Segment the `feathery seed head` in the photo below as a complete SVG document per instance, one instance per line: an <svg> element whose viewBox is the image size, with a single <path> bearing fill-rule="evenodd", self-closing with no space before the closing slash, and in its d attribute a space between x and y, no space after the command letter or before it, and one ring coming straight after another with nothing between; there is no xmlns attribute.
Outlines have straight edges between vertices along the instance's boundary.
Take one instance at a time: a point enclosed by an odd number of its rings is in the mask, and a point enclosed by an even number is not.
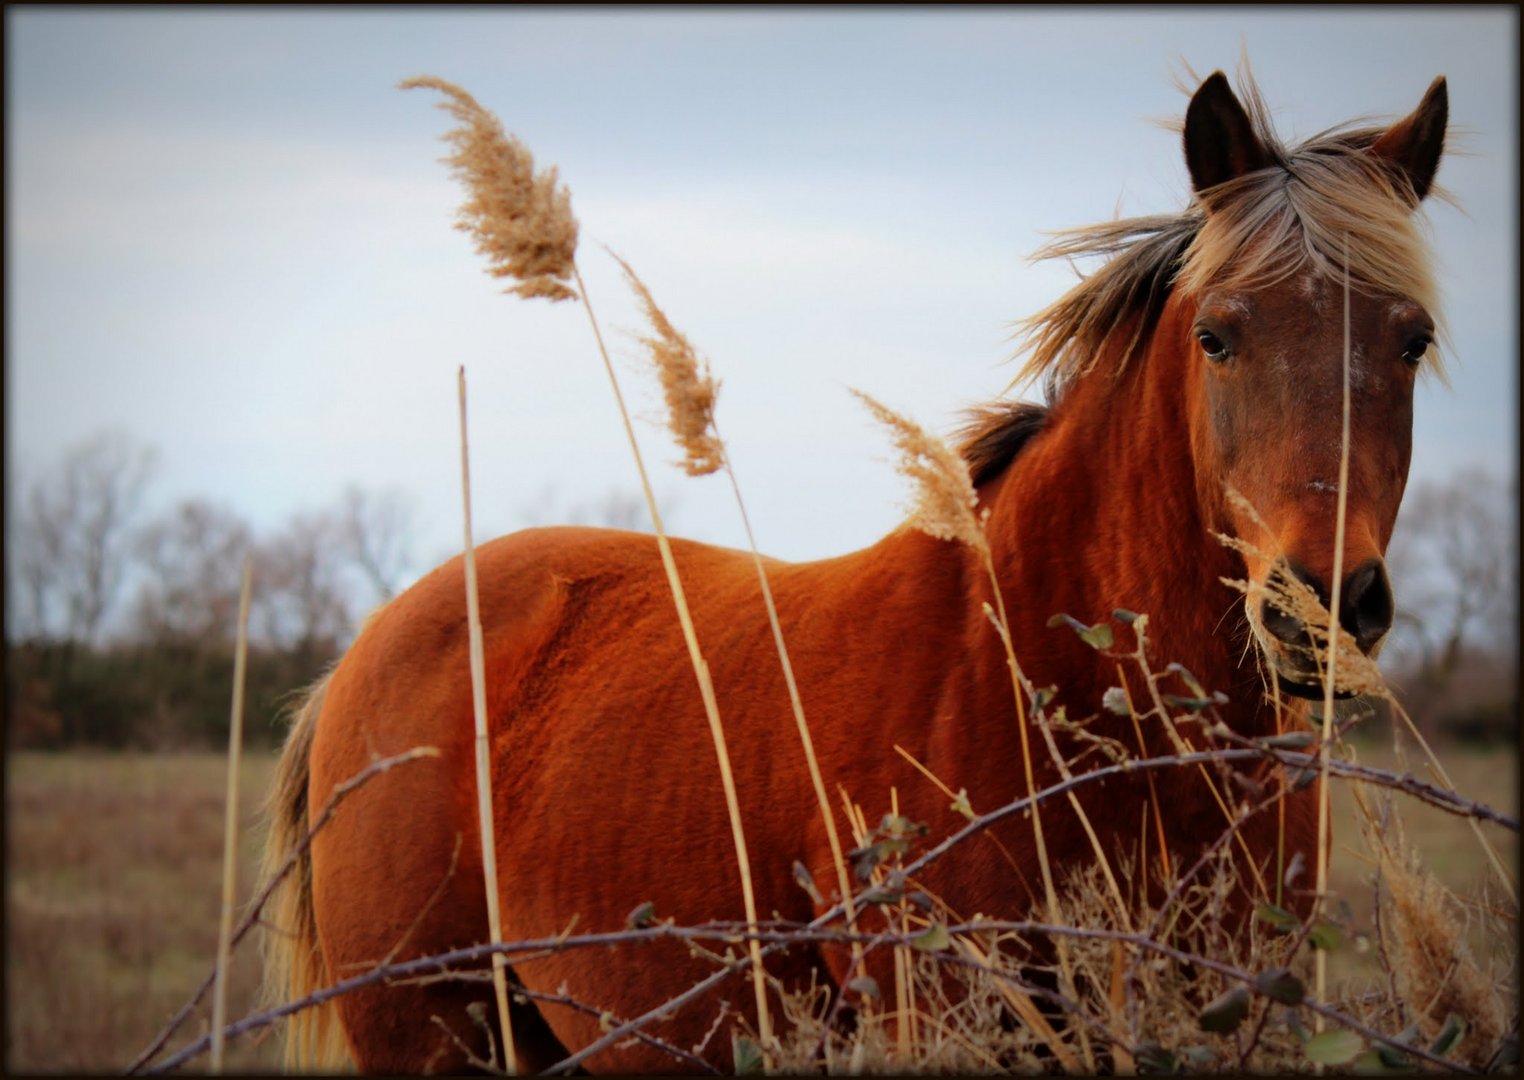
<svg viewBox="0 0 1524 1080"><path fill-rule="evenodd" d="M936 538L962 541L981 554L988 553L988 543L980 520L976 513L977 499L966 462L943 441L861 391L852 391L888 429L900 454L897 470L917 484L909 524Z"/></svg>
<svg viewBox="0 0 1524 1080"><path fill-rule="evenodd" d="M1332 618L1328 608L1309 585L1292 575L1274 574L1262 582L1223 578L1222 583L1244 594L1248 603L1255 608L1266 600L1275 608L1301 622L1311 641L1310 649L1302 650L1311 657L1320 671L1327 672L1329 665L1329 631ZM1334 688L1337 692L1391 698L1391 691L1375 659L1365 654L1348 631L1339 625L1336 630L1334 647L1337 651ZM1270 557L1255 545L1235 537L1214 533L1215 538L1226 547L1268 561Z"/></svg>
<svg viewBox="0 0 1524 1080"><path fill-rule="evenodd" d="M477 251L487 257L493 277L512 277L520 283L505 290L525 298L542 297L554 301L577 298L577 293L567 284L573 277L578 225L571 211L568 189L557 184L557 171L552 167L536 176L532 154L517 138L505 132L499 120L460 87L430 75L408 79L399 84L401 89L430 88L447 95L440 105L463 125L442 136L454 149L444 160L469 193L460 209L456 227L473 235Z"/></svg>
<svg viewBox="0 0 1524 1080"><path fill-rule="evenodd" d="M724 465L724 448L714 429L714 410L718 385L688 339L674 327L655 301L648 289L625 260L610 251L638 298L655 334L636 338L648 352L661 382L668 411L668 427L685 454L683 465L689 476L710 475Z"/></svg>

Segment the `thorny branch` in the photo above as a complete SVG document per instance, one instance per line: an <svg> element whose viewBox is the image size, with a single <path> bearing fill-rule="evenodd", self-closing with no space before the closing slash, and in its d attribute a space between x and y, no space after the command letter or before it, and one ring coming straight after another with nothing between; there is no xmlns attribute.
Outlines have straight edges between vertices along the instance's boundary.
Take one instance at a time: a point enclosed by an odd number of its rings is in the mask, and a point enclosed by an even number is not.
<svg viewBox="0 0 1524 1080"><path fill-rule="evenodd" d="M408 961L382 965L304 998L243 1019L225 1029L229 1037L262 1027L302 1009L370 985L431 972L446 972L474 979L476 972L449 972L451 965L477 963L493 954L515 955L523 952L668 940L741 944L754 940L767 945L764 956L778 949L805 944L917 947L918 933L863 933L818 926L819 919L809 924L779 924L779 928L751 932L744 922L714 923L691 927L667 925L614 932L481 945ZM1182 963L1196 965L1241 983L1263 996L1254 973L1158 941L1145 934L1028 920L981 920L947 925L948 936L983 933L1045 935L1117 942L1152 951ZM750 956L741 956L699 983L641 1016L617 1025L594 1043L550 1067L548 1073L564 1072L659 1016L670 1015L675 1009L729 976L740 974L751 964ZM1371 1040L1452 1070L1471 1072L1460 1064L1377 1032L1332 1006L1304 996L1300 1005ZM210 1036L206 1036L149 1071L165 1072L200 1054L209 1046ZM1058 1002L1070 1012L1079 1008L1071 1002ZM957 962L956 955L938 953L941 959ZM1026 990L1036 989L1014 980Z"/></svg>
<svg viewBox="0 0 1524 1080"><path fill-rule="evenodd" d="M515 984L510 991L515 999L527 999L536 1003L563 1006L602 1020L612 1014L562 992L553 994L533 990ZM696 1053L685 1050L646 1032L638 1030L632 1033L633 1038L662 1051L702 1073L717 1074L719 1070ZM395 979L393 983L420 986L441 982L455 982L492 984L491 972L478 970L452 970L428 974L409 979ZM555 950L546 949L535 955L547 955ZM503 1071L490 1063L479 1063L488 1065L493 1071ZM716 1020L717 1026L724 1014L723 1010Z"/></svg>
<svg viewBox="0 0 1524 1080"><path fill-rule="evenodd" d="M840 903L804 926L769 929L763 923L753 935L741 924L710 923L695 927L666 926L476 946L400 963L381 965L293 1002L245 1017L224 1029L228 1038L267 1026L287 1016L361 988L392 979L448 970L451 965L476 962L497 952L507 955L665 939L739 944L754 940L766 943L762 958L790 946L815 942L910 945L909 937L828 929L844 916L845 906ZM970 820L964 827L896 872L896 879L908 879L939 860L966 839L1045 800L1116 775L1208 763L1271 759L1296 770L1313 767L1316 754L1256 746L1191 752L1120 763L1081 774ZM1330 759L1329 773L1399 790L1450 813L1494 822L1517 833L1519 821L1490 807L1413 776ZM548 1074L563 1073L656 1020L668 1016L729 977L750 968L752 957L741 957L646 1013L612 1026L603 1036L550 1067ZM1001 930L1114 940L1148 948L1253 985L1254 975L1165 945L1143 935L1032 922L1006 923L983 922L948 928L950 933ZM1453 1070L1461 1066L1378 1033L1324 1003L1303 999L1307 1008L1370 1039ZM276 878L286 874L330 815L337 800L382 769L436 751L420 748L376 763L337 790L317 822ZM204 1053L211 1043L205 1035L147 1072L164 1073ZM238 933L246 931L271 889L266 888ZM129 1071L138 1071L168 1037L164 1035ZM869 888L857 897L859 914L872 900Z"/></svg>

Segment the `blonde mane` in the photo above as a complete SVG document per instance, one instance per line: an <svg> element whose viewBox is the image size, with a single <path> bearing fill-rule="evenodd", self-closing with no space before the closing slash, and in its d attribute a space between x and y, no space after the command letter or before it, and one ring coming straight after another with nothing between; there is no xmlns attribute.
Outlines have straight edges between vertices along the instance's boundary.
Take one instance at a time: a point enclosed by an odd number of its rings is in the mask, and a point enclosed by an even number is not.
<svg viewBox="0 0 1524 1080"><path fill-rule="evenodd" d="M1184 213L1117 220L1062 232L1032 256L1036 259L1106 256L1106 262L1057 301L1019 325L1018 334L1027 357L1016 382L1043 376L1057 384L1087 372L1105 357L1119 372L1147 341L1173 288L1194 296L1210 285L1261 289L1308 270L1341 284L1347 262L1351 288L1366 293L1393 293L1420 303L1439 321L1437 294L1430 270L1431 254L1414 212L1418 200L1408 182L1369 150L1388 127L1356 122L1329 129L1288 149L1274 132L1268 110L1251 75L1239 77L1241 100L1273 164L1198 193ZM1438 371L1437 349L1424 364ZM1449 198L1436 187L1429 194Z"/></svg>

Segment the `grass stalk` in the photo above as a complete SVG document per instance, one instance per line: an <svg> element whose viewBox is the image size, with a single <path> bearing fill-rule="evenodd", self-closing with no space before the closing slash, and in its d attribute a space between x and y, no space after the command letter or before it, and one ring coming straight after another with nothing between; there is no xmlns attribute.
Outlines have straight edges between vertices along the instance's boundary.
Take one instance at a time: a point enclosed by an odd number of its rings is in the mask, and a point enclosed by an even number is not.
<svg viewBox="0 0 1524 1080"><path fill-rule="evenodd" d="M252 579L252 560L246 555L242 569L230 717L222 895L215 979L213 988L210 1072L222 1073L223 1065L228 976L231 949L236 888L237 842L239 807L239 781L247 662L248 626Z"/></svg>
<svg viewBox="0 0 1524 1080"><path fill-rule="evenodd" d="M912 976L910 951L906 946L898 944L894 946L894 960L896 1019L895 1029L896 1045L899 1061L907 1063L913 1060L915 1045L913 1031L914 1022L911 981ZM906 905L902 900L896 912L901 933L908 937L910 930ZM896 787L891 787L891 814L898 820L900 813Z"/></svg>
<svg viewBox="0 0 1524 1080"><path fill-rule="evenodd" d="M1029 735L1024 676L1017 661L1004 601L983 521L976 512L978 500L965 462L940 441L906 418L859 391L854 391L880 422L890 429L901 455L898 470L917 483L917 500L909 523L934 537L959 541L971 548L987 574L994 602L983 607L1000 637L1013 689L1021 753L1029 797L1035 796L1036 788ZM1050 919L1058 921L1058 898L1036 801L1030 808L1036 850ZM1061 967L1068 989L1073 990L1072 968L1065 940L1055 942ZM1080 1037L1088 1065L1090 1061L1088 1036L1081 1030Z"/></svg>
<svg viewBox="0 0 1524 1080"><path fill-rule="evenodd" d="M997 620L996 625L1005 653L1014 693L1023 768L1029 798L1036 795L1036 788L1028 730L1025 696L1023 692L1024 677L1015 654L1002 593L991 557L986 550L982 553L984 567L989 577ZM1034 837L1050 918L1056 922L1058 918L1057 895L1049 862L1038 807L1034 804L1032 808L1032 820Z"/></svg>
<svg viewBox="0 0 1524 1080"><path fill-rule="evenodd" d="M979 549L994 597L998 631L1005 651L1016 703L1024 770L1028 788L1028 797L1035 797L1036 789L1027 730L1026 696L1023 692L1026 681L1016 657L1003 598L988 544ZM1059 922L1057 895L1048 859L1037 806L1034 801L1032 812L1034 834L1051 920ZM1068 798L1095 849L1098 860L1115 895L1119 916L1125 920L1125 904L1104 853L1086 815L1071 791ZM1056 945L1061 971L1070 994L1075 995L1075 983L1067 940L1060 938ZM1092 1073L1096 1071L1088 1032L1081 1026L1078 1034L1086 1070ZM1044 724L1044 733L1056 765L1066 780L1073 779L1052 741L1050 732Z"/></svg>
<svg viewBox="0 0 1524 1080"><path fill-rule="evenodd" d="M700 649L686 597L617 377L577 264L573 258L571 266L615 399L639 477L642 491L656 534L659 550L691 662L695 672L716 751L735 847L748 926L754 931L758 924L750 864L731 765L709 669ZM750 939L751 971L758 1016L758 1030L765 1066L770 1066L774 1040L766 993L765 973L761 961L761 945L754 936Z"/></svg>
<svg viewBox="0 0 1524 1080"><path fill-rule="evenodd" d="M471 514L471 490L470 486L465 372L463 366L458 369L465 584L468 622L470 666L474 723L477 797L483 869L490 937L493 943L502 941L493 805L491 795L490 758L486 709L484 653ZM518 1071L506 989L506 960L502 953L493 953L492 980L498 1018L503 1039L504 1067L511 1075Z"/></svg>

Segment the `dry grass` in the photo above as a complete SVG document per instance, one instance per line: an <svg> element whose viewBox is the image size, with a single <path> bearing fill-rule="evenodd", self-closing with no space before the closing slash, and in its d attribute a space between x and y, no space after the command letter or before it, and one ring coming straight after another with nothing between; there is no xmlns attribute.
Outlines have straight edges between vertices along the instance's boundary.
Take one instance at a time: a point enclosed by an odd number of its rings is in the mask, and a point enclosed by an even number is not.
<svg viewBox="0 0 1524 1080"><path fill-rule="evenodd" d="M227 760L220 754L109 755L82 753L52 755L24 753L7 757L6 1071L120 1071L141 1051L211 969L217 947ZM251 895L262 837L257 808L273 772L274 757L263 753L246 756L241 777L240 905ZM232 955L228 1015L240 1017L252 1007L260 974L257 953L248 941ZM234 1040L227 1047L228 1070L269 1070L280 1061L275 1038ZM186 1026L188 1036L206 1033L210 1010L205 1005Z"/></svg>
<svg viewBox="0 0 1524 1080"><path fill-rule="evenodd" d="M1301 1017L1243 988L1259 973L1290 969L1270 984L1277 996L1308 989L1346 1014L1333 1020L1390 1036L1411 1022L1427 1045L1456 1013L1468 1023L1465 1037L1442 1050L1475 1067L1487 1063L1517 1005L1516 959L1498 947L1516 928L1515 905L1494 903L1474 867L1487 867L1467 823L1451 818L1445 824L1447 850L1475 852L1466 882L1444 882L1426 869L1422 852L1409 846L1384 793L1341 785L1343 805L1335 818L1348 840L1328 869L1331 903L1320 910L1338 929L1236 922L1230 900L1239 885L1227 835L1203 873L1170 893L1162 912L1131 904L1072 792L1067 796L1096 848L1096 862L1057 886L1043 857L1048 931L991 927L948 931L952 913L915 911L905 899L881 906L904 937L888 944L896 959L893 1003L863 1009L850 1028L835 1023L839 1000L828 988L782 998L787 1030L772 1040L758 941L750 941L763 1068L852 1072L1131 1071L1136 1068L1299 1070L1312 1068ZM518 278L518 295L582 300L620 405L708 714L723 777L750 926L756 926L748 860L716 701L619 391L575 261L577 226L553 169L536 177L529 153L462 89L431 77L402 84L442 91L446 109L465 125L447 135L457 151L447 160L469 191L459 224L474 235L495 276ZM911 525L973 547L990 574L993 603L985 610L1006 644L1029 791L1033 790L1024 682L1014 654L990 551L965 464L952 450L866 396L864 402L893 432L903 472L919 485ZM725 464L713 418L716 383L628 265L620 262L656 334L641 340L653 356L688 472L701 476ZM1362 661L1334 623L1318 643L1337 647L1339 686L1375 694L1382 688L1374 664ZM1271 600L1318 630L1329 621L1309 589L1271 580ZM1513 808L1518 785L1510 774L1511 787L1462 789L1465 794ZM1070 776L1038 705L1035 720L1062 775ZM73 992L106 980L55 975L53 983ZM117 881L104 873L92 879L100 896L116 898ZM1208 1018L1227 1010L1235 1021L1208 1032ZM1335 979L1324 996L1325 964L1336 953ZM146 948L137 966L150 969L161 951ZM1030 813L1040 855L1043 845L1036 808ZM79 802L63 798L64 816L79 813ZM1326 802L1318 819L1320 838L1330 819ZM1355 1040L1372 1065L1373 1042ZM1149 871L1169 884L1171 870L1163 866ZM1059 1001L1070 1016L1036 1005ZM1321 1032L1327 1016L1305 1017ZM1246 541L1222 538L1243 551Z"/></svg>
<svg viewBox="0 0 1524 1080"><path fill-rule="evenodd" d="M1311 995L1318 954L1330 958L1327 1003L1368 1030L1392 1037L1411 1027L1410 1046L1431 1047L1453 1014L1465 1020L1465 1034L1442 1054L1477 1070L1487 1065L1517 1012L1516 910L1496 899L1491 867L1464 820L1399 796L1377 829L1360 829L1357 796L1377 811L1385 790L1337 782L1333 796L1337 845L1330 867L1329 923L1338 929L1330 948L1315 949L1299 930L1285 932L1256 917L1243 929L1225 914L1236 871L1226 858L1168 909L1172 930L1156 910L1137 904L1121 922L1147 928L1157 950L1120 926L1100 865L1086 867L1062 881L1056 925L1075 928L1063 973L1039 933L1011 930L979 933L980 949L963 955L992 958L986 966L952 966L947 954L916 953L911 993L886 994L879 1008L860 1013L848 1027L829 1024L831 994L821 988L787 998L781 1069L903 1074L1075 1071L1082 1027L1089 1032L1096 1058L1079 1072L1171 1068L1186 1072L1279 1074L1313 1071L1307 1045L1315 1017L1243 991L1244 982L1223 967L1254 975L1283 969ZM1504 754L1457 750L1448 756L1450 769L1474 782L1470 794L1505 811L1517 812L1517 774L1496 767ZM1065 1025L1047 1008L1051 1029L1010 1022L1011 989L1032 982L1062 989L1084 1019ZM1360 1036L1334 1071L1381 1069L1376 1040ZM1243 1014L1231 1031L1204 1031L1204 1015L1222 1011L1236 992ZM908 912L913 935L950 915L928 914L902 902L887 919L894 926ZM1359 758L1368 765L1406 770L1390 750L1365 747ZM1379 866L1382 880L1381 923L1372 920L1373 879ZM1166 953L1170 949L1209 959L1213 966L1186 965ZM1505 856L1517 856L1517 837L1498 828ZM1124 880L1137 881L1136 868L1117 865Z"/></svg>
<svg viewBox="0 0 1524 1080"><path fill-rule="evenodd" d="M1499 920L1491 912L1516 910L1500 893L1493 869L1469 825L1453 815L1399 796L1391 797L1396 817L1386 819L1388 831L1401 830L1400 862L1414 864L1456 899L1449 913L1464 930L1464 941L1474 956L1511 956L1516 950L1517 928L1513 919ZM1359 826L1361 799L1379 823L1386 793L1345 781L1331 784L1332 819L1335 823L1329 887L1334 898L1348 905L1351 923L1366 935L1370 947L1341 950L1331 957L1330 970L1336 981L1372 981L1381 978L1376 922L1373 918L1378 860ZM1441 754L1446 770L1460 793L1516 817L1519 812L1518 759L1512 747L1454 747ZM1381 742L1361 740L1349 748L1360 763L1436 780L1422 765L1423 755L1411 747L1400 753L1385 735ZM1505 866L1519 866L1519 836L1493 823L1481 823L1482 834L1497 849ZM1382 890L1391 890L1383 876Z"/></svg>
<svg viewBox="0 0 1524 1080"><path fill-rule="evenodd" d="M210 968L216 942L225 760L219 755L75 755L13 754L8 763L7 1071L118 1071L143 1048ZM915 973L922 1020L916 1028L918 1061L900 1071L966 1072L1035 1065L1045 1052L1029 1033L1005 1030L1003 997L992 981L959 981L946 991L926 974L930 958L917 954ZM1398 796L1407 845L1420 865L1461 900L1449 921L1463 925L1472 959L1512 955L1513 924L1485 925L1480 911L1491 871L1465 821ZM1342 999L1384 984L1370 914L1373 868L1358 832L1352 785L1338 781L1333 790L1335 845L1330 877L1333 894L1350 905L1353 934L1330 958L1332 995ZM1141 1035L1146 1042L1177 1035L1176 1046L1208 1046L1224 1067L1222 1037L1187 1031L1198 1007L1220 987L1177 988L1167 966L1155 965ZM1444 753L1445 764L1463 794L1517 814L1517 764L1511 750L1456 749ZM258 846L257 801L273 773L273 758L260 753L245 761L242 777L244 836L240 891L246 900ZM860 1066L887 1068L897 1035L882 1017L864 1026L861 1047L828 1038L827 1059L840 1067L855 1053ZM819 1044L822 999L787 1001L785 1029L798 1024L777 1064L783 1069ZM258 976L256 955L247 942L234 955L229 1016L243 1016L252 1004ZM280 1055L274 1037L230 1042L227 1066L233 1070L277 1069ZM1072 950L1081 984L1108 994L1112 957L1092 942ZM1398 760L1388 744L1356 744L1362 763L1423 772ZM1488 825L1508 864L1518 861L1517 836ZM1296 1049L1282 1030L1270 1033L1269 1052L1289 1055ZM1063 917L1104 925L1108 915L1069 908ZM205 1008L187 1027L187 1035L205 1032Z"/></svg>

